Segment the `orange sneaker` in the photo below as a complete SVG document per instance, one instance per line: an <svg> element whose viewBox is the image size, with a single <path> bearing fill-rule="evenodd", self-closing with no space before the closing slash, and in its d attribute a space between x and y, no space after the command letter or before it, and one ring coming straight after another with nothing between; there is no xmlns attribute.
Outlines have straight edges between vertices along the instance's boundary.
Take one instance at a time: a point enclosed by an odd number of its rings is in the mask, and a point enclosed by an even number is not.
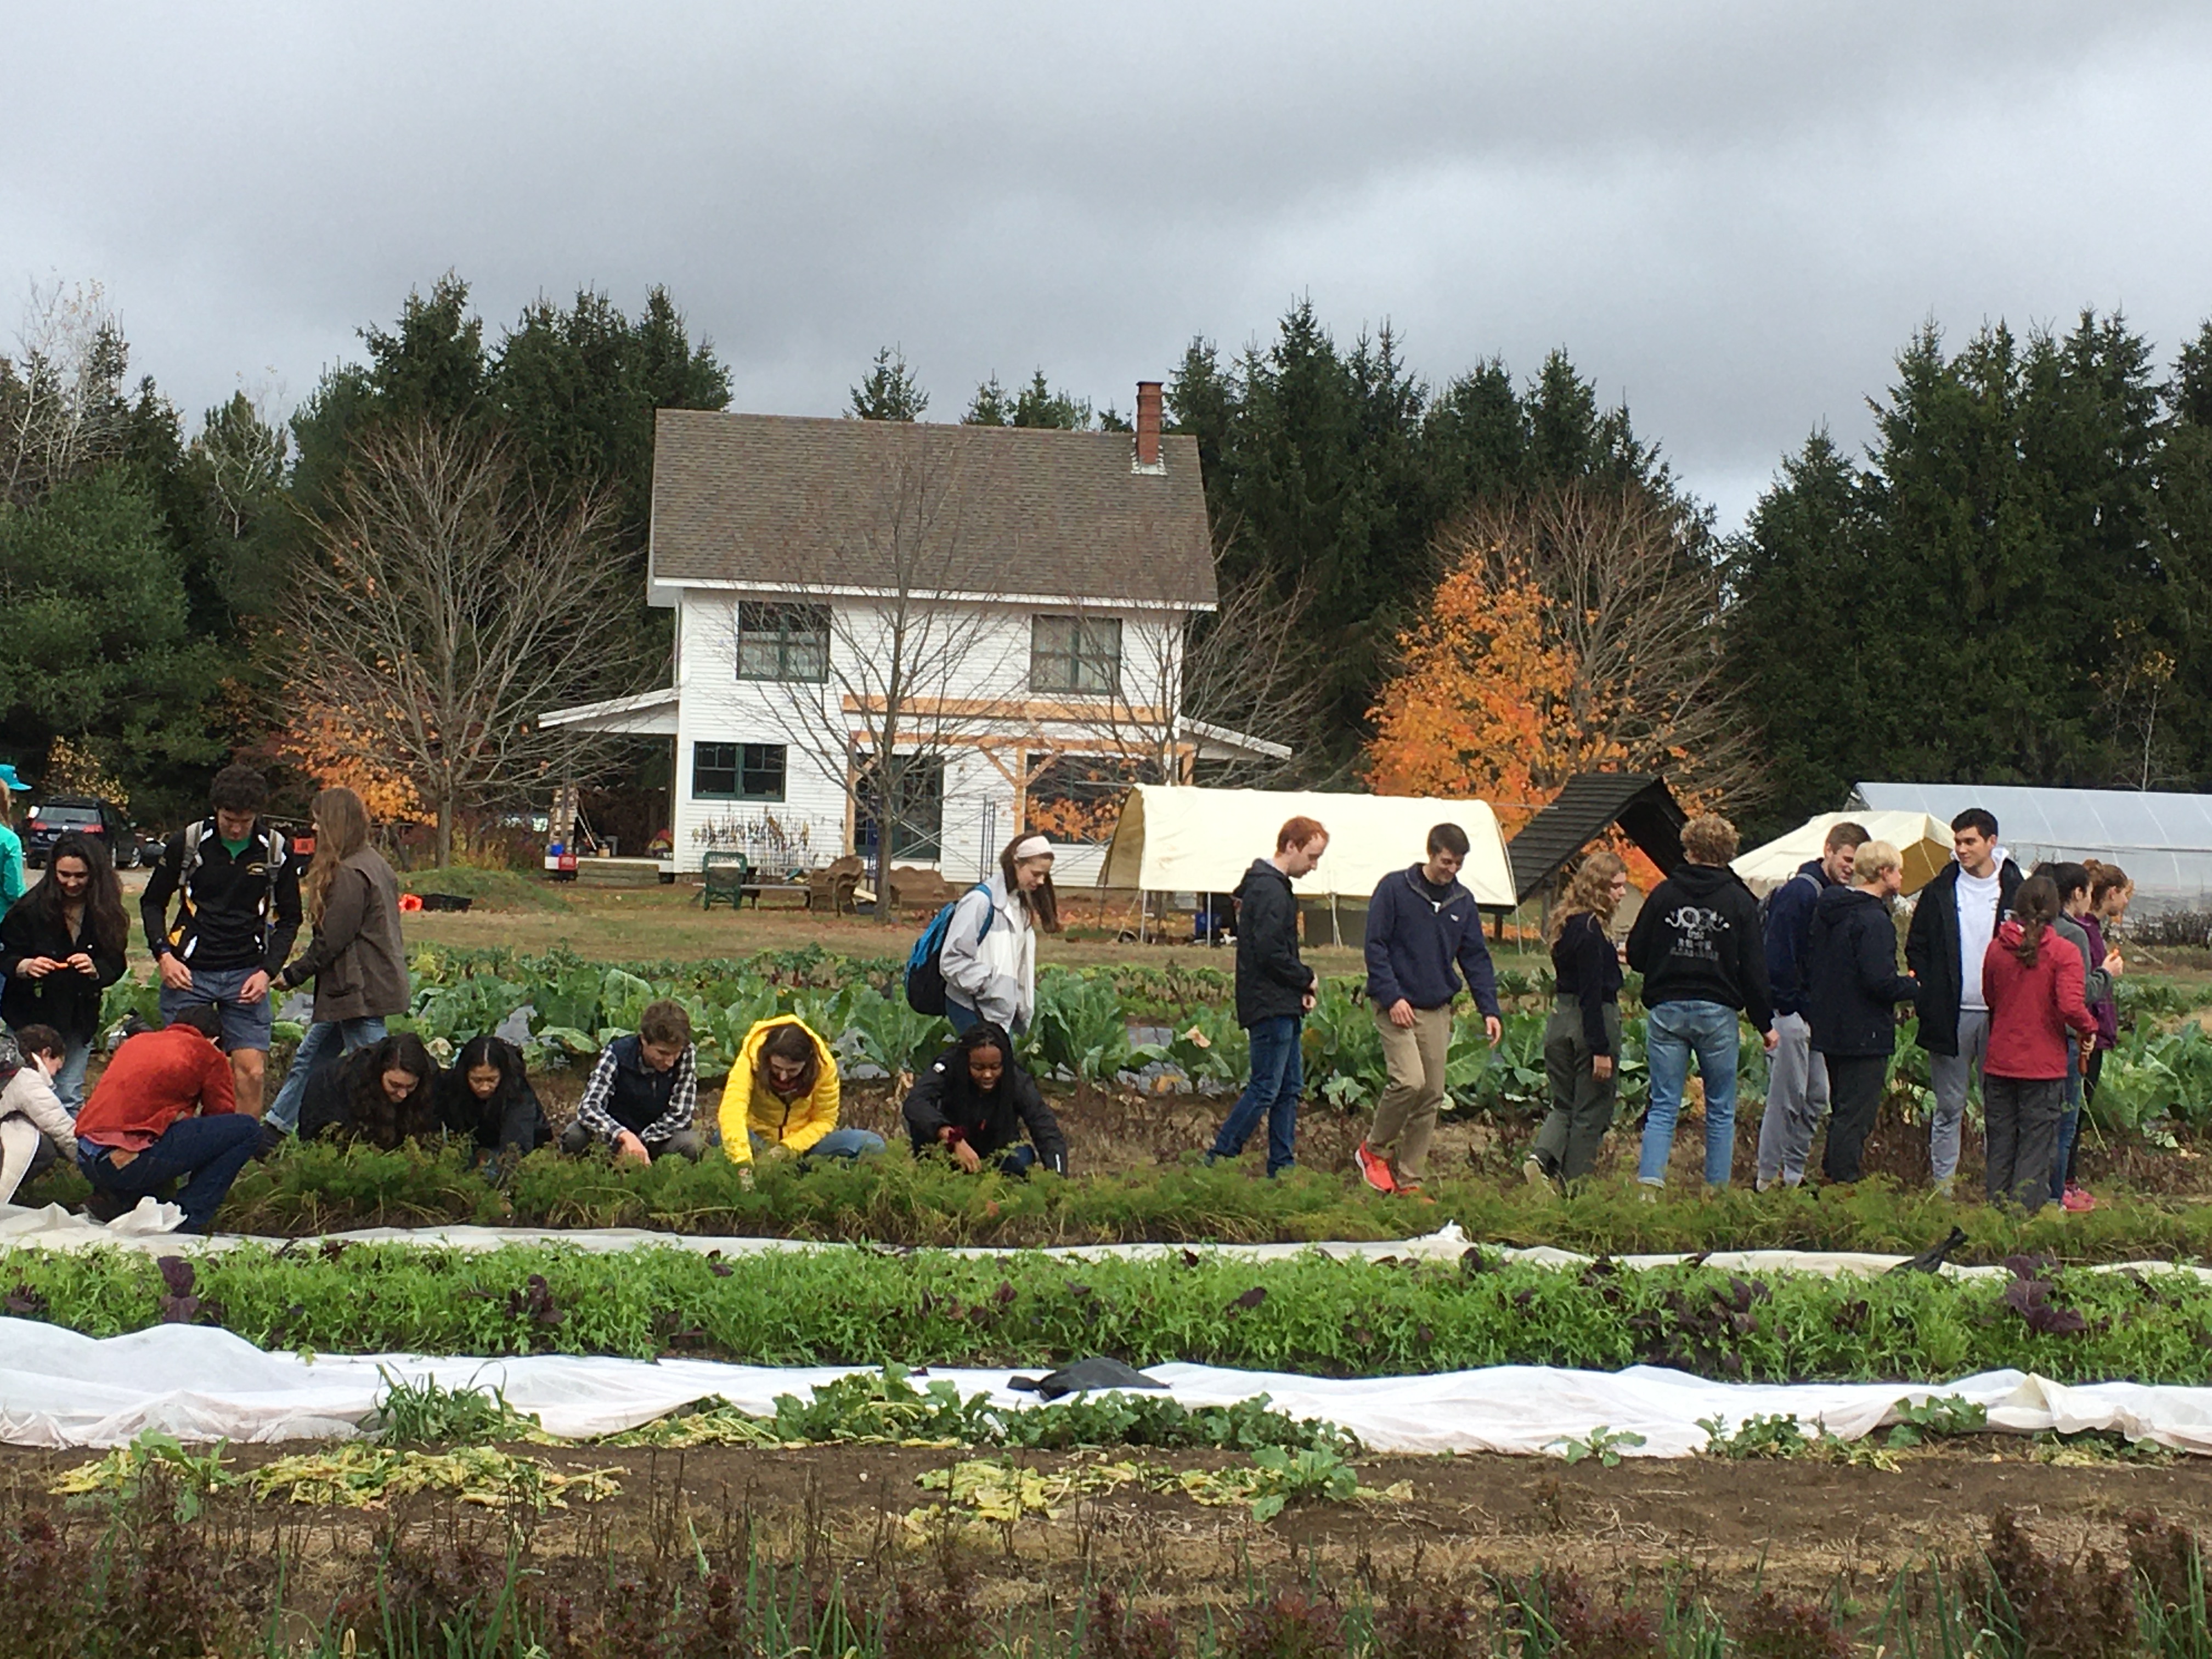
<svg viewBox="0 0 2212 1659"><path fill-rule="evenodd" d="M1396 1183L1386 1160L1372 1153L1364 1139L1355 1150L1354 1159L1357 1170L1367 1186L1379 1193L1392 1194L1397 1190Z"/></svg>
<svg viewBox="0 0 2212 1659"><path fill-rule="evenodd" d="M1424 1192L1421 1182L1397 1181L1395 1188L1395 1195L1422 1204L1433 1205L1437 1201Z"/></svg>

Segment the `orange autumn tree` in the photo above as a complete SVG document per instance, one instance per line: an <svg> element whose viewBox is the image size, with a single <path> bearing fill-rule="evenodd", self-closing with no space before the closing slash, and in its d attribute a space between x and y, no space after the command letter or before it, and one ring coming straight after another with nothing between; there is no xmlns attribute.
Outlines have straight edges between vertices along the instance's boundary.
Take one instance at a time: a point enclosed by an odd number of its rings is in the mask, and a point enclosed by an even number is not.
<svg viewBox="0 0 2212 1659"><path fill-rule="evenodd" d="M1493 568L1488 561L1462 561L1446 574L1424 620L1399 639L1404 669L1387 687L1374 712L1378 732L1368 748L1370 783L1382 793L1471 796L1492 803L1509 836L1552 798L1571 774L1624 761L1626 752L1602 730L1602 709L1579 696L1580 659L1549 622L1547 597L1519 561L1508 556Z"/></svg>
<svg viewBox="0 0 2212 1659"><path fill-rule="evenodd" d="M1510 835L1580 770L1617 769L1665 773L1686 802L1711 804L1745 797L1758 778L1740 709L1719 676L1720 575L1703 521L1680 503L1641 485L1588 482L1479 509L1446 529L1437 548L1445 573L1425 616L1398 638L1401 670L1382 690L1373 712L1377 732L1368 748L1368 781L1382 793L1471 795L1491 801ZM1631 866L1641 886L1655 873L1639 857Z"/></svg>
<svg viewBox="0 0 2212 1659"><path fill-rule="evenodd" d="M416 821L426 817L419 795L405 775L373 753L367 740L369 726L349 710L312 701L288 710L287 728L275 738L275 750L313 780L317 788L349 787L360 796L372 819L380 822Z"/></svg>

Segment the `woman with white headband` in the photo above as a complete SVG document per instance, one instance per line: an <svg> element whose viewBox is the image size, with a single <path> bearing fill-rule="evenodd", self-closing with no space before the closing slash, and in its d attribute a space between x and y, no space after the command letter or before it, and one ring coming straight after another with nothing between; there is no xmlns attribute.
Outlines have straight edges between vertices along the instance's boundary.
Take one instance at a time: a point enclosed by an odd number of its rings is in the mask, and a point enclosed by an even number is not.
<svg viewBox="0 0 2212 1659"><path fill-rule="evenodd" d="M981 1020L1018 1034L1028 1027L1035 1006L1035 935L1037 928L1055 934L1061 929L1051 876L1054 851L1046 836L1026 833L1017 837L1001 854L999 871L962 897L949 923L939 960L945 985L946 1013L957 1033L964 1033Z"/></svg>

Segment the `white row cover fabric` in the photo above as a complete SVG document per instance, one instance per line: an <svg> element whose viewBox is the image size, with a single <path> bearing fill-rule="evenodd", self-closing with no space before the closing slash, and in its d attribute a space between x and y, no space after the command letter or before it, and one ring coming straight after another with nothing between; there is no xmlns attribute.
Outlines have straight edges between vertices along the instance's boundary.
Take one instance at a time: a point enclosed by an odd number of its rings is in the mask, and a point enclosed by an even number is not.
<svg viewBox="0 0 2212 1659"><path fill-rule="evenodd" d="M716 1396L750 1414L772 1415L776 1395L805 1394L852 1368L767 1368L679 1359L653 1361L544 1356L507 1359L266 1353L224 1330L172 1325L99 1340L34 1322L0 1320L0 1443L44 1448L112 1446L153 1429L186 1441L271 1442L357 1435L389 1376L497 1389L560 1438L587 1438L630 1429ZM1376 1452L1553 1454L1601 1428L1644 1437L1624 1455L1674 1458L1700 1451L1709 1437L1698 1419L1719 1417L1732 1428L1753 1415L1790 1416L1851 1441L1875 1432L1900 1407L1954 1394L1986 1407L1991 1428L2012 1432L2110 1431L2201 1455L2212 1453L2212 1389L2118 1383L2067 1388L2020 1371L1989 1372L1948 1384L1730 1385L1651 1366L1607 1373L1517 1365L1412 1377L1329 1379L1168 1363L1150 1370L1185 1406L1227 1405L1265 1395L1278 1411L1337 1423ZM1054 1409L1009 1388L1006 1370L951 1370L927 1373L1006 1407Z"/></svg>
<svg viewBox="0 0 2212 1659"><path fill-rule="evenodd" d="M1236 889L1255 859L1271 855L1281 825L1295 815L1316 818L1330 833L1328 850L1316 871L1292 884L1301 896L1367 899L1385 875L1424 860L1428 830L1441 822L1456 823L1468 836L1472 848L1459 875L1480 905L1511 908L1516 902L1510 864L1494 811L1483 801L1348 793L1279 792L1140 785L1129 789L1098 878L1103 886L1152 891L1231 892Z"/></svg>
<svg viewBox="0 0 2212 1659"><path fill-rule="evenodd" d="M312 1251L326 1243L392 1245L481 1253L513 1246L562 1246L588 1254L611 1254L643 1249L668 1249L728 1258L771 1251L845 1251L878 1248L872 1245L769 1237L678 1234L636 1229L556 1230L460 1225L418 1229L370 1228L293 1239L235 1234L179 1235L148 1225L155 1206L149 1199L139 1210L106 1227L52 1205L36 1210L0 1206L0 1251L35 1249L67 1252L100 1249L131 1249L152 1255L210 1255L246 1245ZM1340 1260L1457 1261L1475 1242L1455 1222L1434 1232L1407 1239L1288 1243L1140 1243L1047 1247L927 1247L932 1254L980 1258L1037 1256L1072 1260L1157 1259L1189 1253L1256 1261L1283 1261L1313 1254ZM1881 1253L1748 1249L1707 1252L1697 1259L1717 1270L1754 1273L1879 1274L1909 1258ZM1547 1267L1581 1268L1595 1257L1551 1246L1518 1247L1484 1243L1481 1248L1509 1261ZM2184 1273L2212 1281L2212 1268L2163 1259L2100 1264L2091 1271L2142 1273ZM1680 1265L1694 1259L1685 1252L1613 1256L1622 1267L1638 1269ZM1945 1265L1940 1271L1952 1278L2008 1277L2002 1267Z"/></svg>
<svg viewBox="0 0 2212 1659"><path fill-rule="evenodd" d="M1947 824L1923 811L1867 811L1820 814L1789 833L1740 854L1730 866L1753 891L1763 895L1794 875L1806 862L1821 858L1829 830L1839 822L1856 822L1869 830L1873 839L1894 844L1905 854L1905 894L1914 893L1953 859L1952 836Z"/></svg>

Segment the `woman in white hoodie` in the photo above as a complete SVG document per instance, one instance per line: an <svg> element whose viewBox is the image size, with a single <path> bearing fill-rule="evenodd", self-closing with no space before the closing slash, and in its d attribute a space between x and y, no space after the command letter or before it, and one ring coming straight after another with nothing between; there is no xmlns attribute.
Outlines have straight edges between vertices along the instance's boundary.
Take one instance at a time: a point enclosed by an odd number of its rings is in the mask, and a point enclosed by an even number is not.
<svg viewBox="0 0 2212 1659"><path fill-rule="evenodd" d="M77 1157L72 1120L52 1087L52 1079L65 1063L64 1039L52 1027L33 1024L21 1027L12 1038L0 1034L0 1205L9 1204L30 1169L43 1136L74 1169Z"/></svg>
<svg viewBox="0 0 2212 1659"><path fill-rule="evenodd" d="M946 1015L958 1034L985 1020L1018 1035L1027 1028L1035 1009L1035 933L1059 933L1061 927L1051 875L1054 852L1046 836L1028 834L1017 837L1001 854L1000 871L960 899L946 931L939 960L945 985Z"/></svg>

